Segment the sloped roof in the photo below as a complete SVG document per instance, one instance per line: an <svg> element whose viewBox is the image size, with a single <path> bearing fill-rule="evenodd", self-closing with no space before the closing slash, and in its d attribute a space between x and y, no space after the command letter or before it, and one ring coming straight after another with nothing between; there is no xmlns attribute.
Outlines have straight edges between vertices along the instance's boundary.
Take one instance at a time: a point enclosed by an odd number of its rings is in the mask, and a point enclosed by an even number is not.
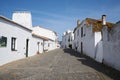
<svg viewBox="0 0 120 80"><path fill-rule="evenodd" d="M73 31L74 34L77 28L76 26Z"/></svg>
<svg viewBox="0 0 120 80"><path fill-rule="evenodd" d="M74 32L78 29L77 28L81 26L81 25L84 21L83 20L80 24L76 24L78 25L74 28L73 33L76 33Z"/></svg>
<svg viewBox="0 0 120 80"><path fill-rule="evenodd" d="M32 31L32 29L24 26L11 20L5 17L0 15L0 18L4 20L17 25L21 27L30 31Z"/></svg>
<svg viewBox="0 0 120 80"><path fill-rule="evenodd" d="M46 41L50 40L53 41L52 39L42 36L38 35L39 34L32 33L32 36L34 36L42 39Z"/></svg>
<svg viewBox="0 0 120 80"><path fill-rule="evenodd" d="M34 28L37 27L44 29L45 29L54 33L55 33L56 37L58 35L57 32L54 31L47 28L46 28L39 26L34 26Z"/></svg>
<svg viewBox="0 0 120 80"><path fill-rule="evenodd" d="M86 21L86 26L88 26L89 27L92 23L93 28L93 32L98 32L102 31L103 25L102 24L102 20L98 20L90 18L87 18L83 21L82 21L80 25L78 25L74 28L73 33L77 30L78 27L81 27L81 24L85 21ZM114 23L106 22L106 26L110 29L115 25Z"/></svg>
<svg viewBox="0 0 120 80"><path fill-rule="evenodd" d="M33 27L33 32L32 33L38 34L38 35L47 37L48 38L52 40L50 41L55 41L55 37L56 36L57 38L57 35L52 31L48 29L39 27L40 26L35 26L37 27ZM55 36L54 35L52 34L55 34ZM54 36L54 37L53 38L53 36Z"/></svg>
<svg viewBox="0 0 120 80"><path fill-rule="evenodd" d="M89 18L86 18L85 21L86 21L86 25L89 26L92 24L93 28L93 32L97 32L102 31L103 25L102 24L102 20L98 20ZM106 22L106 26L111 29L115 24L108 22Z"/></svg>

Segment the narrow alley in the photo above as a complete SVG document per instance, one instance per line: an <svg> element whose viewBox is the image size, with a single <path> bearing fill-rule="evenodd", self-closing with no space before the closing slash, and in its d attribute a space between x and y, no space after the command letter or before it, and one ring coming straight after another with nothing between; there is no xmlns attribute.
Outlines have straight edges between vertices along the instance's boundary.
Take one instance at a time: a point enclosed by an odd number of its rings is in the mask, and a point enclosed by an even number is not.
<svg viewBox="0 0 120 80"><path fill-rule="evenodd" d="M98 63L86 56L76 52L74 50L68 49L57 49L46 53L23 59L16 61L13 62L0 67L0 80L118 80L120 75L120 72L106 66L102 64Z"/></svg>

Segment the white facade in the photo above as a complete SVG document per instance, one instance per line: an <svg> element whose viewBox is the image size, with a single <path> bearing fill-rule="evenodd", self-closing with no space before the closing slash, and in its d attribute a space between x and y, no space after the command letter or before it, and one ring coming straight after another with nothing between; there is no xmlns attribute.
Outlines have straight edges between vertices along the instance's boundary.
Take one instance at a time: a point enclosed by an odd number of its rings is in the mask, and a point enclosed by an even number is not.
<svg viewBox="0 0 120 80"><path fill-rule="evenodd" d="M36 54L40 54L40 53L43 53L43 42L44 42L44 38L38 37L37 36L32 36L32 40L31 40L31 43L30 46L31 46L30 51L33 54L32 56ZM34 53L34 54L33 53Z"/></svg>
<svg viewBox="0 0 120 80"><path fill-rule="evenodd" d="M15 12L14 14L13 12L13 16L12 19L14 20L10 20L2 16L0 16L0 53L1 51L0 60L0 65L2 65L12 61L27 57L42 53L44 52L42 51L48 50L46 51L52 50L58 48L57 45L58 47L58 37L56 32L46 29L39 27L32 27L32 20L30 12Z"/></svg>
<svg viewBox="0 0 120 80"><path fill-rule="evenodd" d="M1 51L0 60L0 65L2 65L9 62L19 59L24 58L28 56L31 56L36 54L38 50L38 47L37 42L43 43L42 42L44 41L40 38L37 38L32 36L31 34L32 30L23 26L8 19L4 17L0 16L0 37L1 35L0 40L0 53ZM39 49L42 54L43 49L42 48L44 47L40 46L40 49ZM1 42L3 37L4 37L6 41L5 42ZM6 45L3 45L4 44Z"/></svg>
<svg viewBox="0 0 120 80"><path fill-rule="evenodd" d="M92 58L96 57L95 56L95 33L93 33L92 26L93 25L87 26L86 25L86 20L84 20L79 26L78 24L75 31L74 29L74 35L75 33L74 37L75 35L74 43L74 47L75 45L74 49L81 53L86 54L86 55L91 57Z"/></svg>
<svg viewBox="0 0 120 80"><path fill-rule="evenodd" d="M63 33L61 46L63 48L70 48L70 45L72 49L73 45L72 44L74 37L73 31L67 30L67 31Z"/></svg>
<svg viewBox="0 0 120 80"><path fill-rule="evenodd" d="M58 36L56 32L43 28L39 26L35 26L37 27L33 27L33 31L32 34L38 34L40 36L44 36L47 40L44 41L44 50L47 51L48 51L58 48L57 45L58 47Z"/></svg>
<svg viewBox="0 0 120 80"><path fill-rule="evenodd" d="M105 26L103 29L103 52L104 50L103 57L103 63L104 63L119 70L120 72L120 22L118 22L114 27L109 30L110 29Z"/></svg>
<svg viewBox="0 0 120 80"><path fill-rule="evenodd" d="M102 21L89 18L87 18L83 21L82 21L80 25L76 25L78 26L74 29L74 34L75 38L73 42L74 46L74 49L81 53L86 54L88 56L89 56L99 62L102 62L103 58L103 49L102 36L102 32L101 34L102 28ZM109 23L108 23L106 24L111 24Z"/></svg>
<svg viewBox="0 0 120 80"><path fill-rule="evenodd" d="M77 21L77 26L74 30L73 32L74 32L73 49L83 54L87 54L85 55L89 56L94 59L98 62L106 64L109 66L110 66L120 71L120 21L115 24L107 22L106 21L106 17L104 14L102 17L102 20L97 20L89 18L87 18L83 21L80 24L80 21ZM65 41L65 36L63 36L63 41ZM67 42L63 43L65 44Z"/></svg>

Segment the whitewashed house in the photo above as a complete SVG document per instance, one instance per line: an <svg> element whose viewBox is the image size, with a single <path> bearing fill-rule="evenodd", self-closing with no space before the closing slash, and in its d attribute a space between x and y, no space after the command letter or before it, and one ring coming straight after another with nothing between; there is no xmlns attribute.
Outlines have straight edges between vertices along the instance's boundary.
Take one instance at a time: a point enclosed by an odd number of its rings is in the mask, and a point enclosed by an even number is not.
<svg viewBox="0 0 120 80"><path fill-rule="evenodd" d="M74 36L73 31L67 30L67 31L63 33L61 46L63 48L72 48L72 41L74 40Z"/></svg>
<svg viewBox="0 0 120 80"><path fill-rule="evenodd" d="M43 45L44 45L44 51L48 51L58 48L58 44L59 46L58 41L58 37L57 33L51 30L44 28L43 28L39 26L35 26L37 27L33 27L33 29L32 34L36 34L40 36L45 38Z"/></svg>
<svg viewBox="0 0 120 80"><path fill-rule="evenodd" d="M80 22L78 19L77 26L74 30L74 34L75 38L73 43L75 47L73 48L75 49L79 52L80 52L87 55L88 56L89 56L94 59L95 59L100 62L102 62L103 58L103 53L102 38L102 30L103 24L102 26L102 21L101 19L99 20L88 18L87 18L84 20L80 23ZM113 27L113 24L108 22L107 21L106 26L110 28Z"/></svg>
<svg viewBox="0 0 120 80"><path fill-rule="evenodd" d="M77 21L77 26L75 27L73 31L74 35L74 39L72 43L73 47L73 49L79 52L80 52L79 46L80 42L79 43L80 36L79 38L80 33L79 35L80 31L79 33L80 24L80 20Z"/></svg>
<svg viewBox="0 0 120 80"><path fill-rule="evenodd" d="M34 35L32 35L32 28L31 24L32 26L31 20L32 20L30 15L32 15L28 12L15 12L13 15L13 20L11 20L2 16L0 16L0 54L1 52L0 57L0 65L2 65L9 62L23 58L27 57L32 56L38 53L42 53L43 51L43 41L47 39L45 38L40 36ZM25 23L19 23L19 21L23 22L27 22ZM20 19L23 19L21 20L19 20L19 19L20 16ZM24 25L25 24L27 25Z"/></svg>
<svg viewBox="0 0 120 80"><path fill-rule="evenodd" d="M114 26L113 28L109 28L105 26L107 25L104 26L103 31L103 63L108 65L120 71L120 22L117 22Z"/></svg>
<svg viewBox="0 0 120 80"><path fill-rule="evenodd" d="M5 64L5 63L13 61L19 59L34 55L35 55L38 50L37 43L37 42L35 43L34 41L43 42L43 40L41 39L36 39L36 37L32 38L31 34L32 30L21 25L12 21L13 20L10 20L2 16L0 16L0 54L1 52L0 57L0 65Z"/></svg>

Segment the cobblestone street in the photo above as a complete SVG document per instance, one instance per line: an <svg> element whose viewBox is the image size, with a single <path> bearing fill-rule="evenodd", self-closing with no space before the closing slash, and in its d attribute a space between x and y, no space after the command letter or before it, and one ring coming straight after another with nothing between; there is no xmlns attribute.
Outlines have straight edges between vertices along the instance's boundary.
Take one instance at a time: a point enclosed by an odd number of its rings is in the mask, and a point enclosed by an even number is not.
<svg viewBox="0 0 120 80"><path fill-rule="evenodd" d="M119 80L120 74L120 72L106 66L102 64L100 64L91 59L90 58L83 55L80 55L80 53L78 53L72 50L68 49L62 50L64 49L57 49L46 53L23 59L16 61L13 62L0 67L0 80Z"/></svg>

